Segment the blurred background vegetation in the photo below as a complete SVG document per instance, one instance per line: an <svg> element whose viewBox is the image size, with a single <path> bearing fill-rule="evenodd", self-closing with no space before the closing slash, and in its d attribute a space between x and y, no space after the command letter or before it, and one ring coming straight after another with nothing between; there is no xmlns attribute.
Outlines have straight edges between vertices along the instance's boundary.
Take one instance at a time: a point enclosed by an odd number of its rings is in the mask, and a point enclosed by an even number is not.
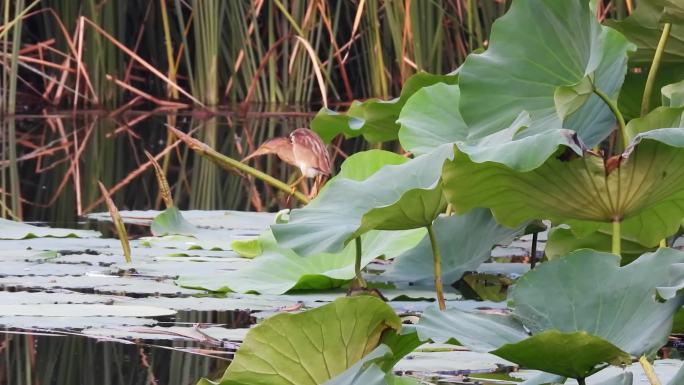
<svg viewBox="0 0 684 385"><path fill-rule="evenodd" d="M84 213L104 209L96 182L103 181L121 209L158 208L159 202L151 166L143 154L144 149L154 153L168 173L176 201L182 208L272 210L291 204L285 196L251 180L224 172L178 145L168 136L165 124L181 127L228 155L240 159L266 139L306 125L324 102L331 108L343 110L354 99L397 97L406 78L419 71L446 73L456 70L470 51L486 49L491 23L505 12L511 0L157 0L0 0L0 194L0 216L67 223ZM598 18L624 18L634 6L631 0L602 1L598 8ZM285 181L297 178L296 172L269 157L258 163L258 167ZM360 140L337 139L331 146L336 159L369 146ZM395 149L397 144L385 143L384 148Z"/></svg>

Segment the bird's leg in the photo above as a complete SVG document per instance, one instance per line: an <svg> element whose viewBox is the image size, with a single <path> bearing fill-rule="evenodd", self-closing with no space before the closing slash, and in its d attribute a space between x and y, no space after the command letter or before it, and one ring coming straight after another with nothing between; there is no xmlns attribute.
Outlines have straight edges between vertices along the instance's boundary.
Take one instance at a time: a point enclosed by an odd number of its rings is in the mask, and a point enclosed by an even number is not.
<svg viewBox="0 0 684 385"><path fill-rule="evenodd" d="M300 176L295 182L290 185L291 189L291 194L292 196L297 189L297 186L307 177L304 175Z"/></svg>
<svg viewBox="0 0 684 385"><path fill-rule="evenodd" d="M292 197L297 189L297 187L305 177L307 176L303 175L297 179L294 183L290 184L291 189L289 194L286 200L286 204L289 205L291 197Z"/></svg>

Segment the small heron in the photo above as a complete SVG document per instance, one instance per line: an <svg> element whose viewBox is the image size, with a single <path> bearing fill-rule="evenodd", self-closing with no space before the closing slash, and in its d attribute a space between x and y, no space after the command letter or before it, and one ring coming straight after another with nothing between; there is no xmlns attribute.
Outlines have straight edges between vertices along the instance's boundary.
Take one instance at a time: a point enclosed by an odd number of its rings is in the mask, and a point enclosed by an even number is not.
<svg viewBox="0 0 684 385"><path fill-rule="evenodd" d="M325 145L318 135L312 130L305 128L298 128L292 132L286 137L279 137L268 140L261 145L257 149L242 160L243 163L254 157L269 154L276 154L280 159L289 164L298 167L303 175L292 184L293 191L300 182L305 178L312 178L320 176L329 176L331 173L331 162L329 154Z"/></svg>

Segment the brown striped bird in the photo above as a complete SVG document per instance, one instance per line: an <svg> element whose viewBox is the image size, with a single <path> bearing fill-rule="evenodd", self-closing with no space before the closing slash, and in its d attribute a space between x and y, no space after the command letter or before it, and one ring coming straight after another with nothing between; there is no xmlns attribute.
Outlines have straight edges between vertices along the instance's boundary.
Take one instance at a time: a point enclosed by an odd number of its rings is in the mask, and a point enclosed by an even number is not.
<svg viewBox="0 0 684 385"><path fill-rule="evenodd" d="M298 167L303 175L292 184L293 189L305 178L312 178L320 176L329 176L331 173L331 162L329 154L325 145L319 136L312 130L305 128L298 128L285 137L278 137L266 141L253 152L242 160L242 163L257 156L269 154L275 154L283 161L289 164Z"/></svg>

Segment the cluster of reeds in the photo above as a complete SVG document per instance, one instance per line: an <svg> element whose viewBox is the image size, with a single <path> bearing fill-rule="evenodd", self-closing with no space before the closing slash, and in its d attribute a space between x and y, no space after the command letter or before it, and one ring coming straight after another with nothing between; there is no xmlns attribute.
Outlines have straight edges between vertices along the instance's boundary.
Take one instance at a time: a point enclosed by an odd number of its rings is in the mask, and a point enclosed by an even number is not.
<svg viewBox="0 0 684 385"><path fill-rule="evenodd" d="M27 202L34 208L48 207L53 218L69 218L68 212L83 214L103 201L95 181L103 181L117 203L126 202L128 207L139 207L140 199L158 201L150 185L127 199L113 193L150 168L141 152L155 149L164 170L176 174L174 188L186 192L174 195L194 208L273 209L282 204L272 192L241 178L223 178L215 166L175 146L173 138L162 129L153 132L148 123L156 113L192 109L186 118L201 140L239 158L263 140L293 126L307 126L307 112L323 104L344 104L356 98L396 96L406 78L419 70L440 73L455 71L470 51L486 48L492 22L505 11L511 0L235 0L158 0L136 1L90 0L0 0L0 99L1 131L0 216L21 218ZM609 16L625 16L631 0L602 4ZM299 105L285 126L281 118L249 119L262 112L293 111L291 105ZM12 116L29 114L50 117L41 124L35 122L18 125ZM32 170L39 175L38 181L21 182L19 176ZM100 116L72 117L69 112L98 111ZM166 124L177 125L178 114L165 116ZM281 165L270 161L264 165L269 173ZM343 148L350 151L363 144L345 143ZM283 168L279 176L287 180L290 174ZM255 192L256 196L244 195L244 190ZM254 107L267 102L270 107Z"/></svg>

